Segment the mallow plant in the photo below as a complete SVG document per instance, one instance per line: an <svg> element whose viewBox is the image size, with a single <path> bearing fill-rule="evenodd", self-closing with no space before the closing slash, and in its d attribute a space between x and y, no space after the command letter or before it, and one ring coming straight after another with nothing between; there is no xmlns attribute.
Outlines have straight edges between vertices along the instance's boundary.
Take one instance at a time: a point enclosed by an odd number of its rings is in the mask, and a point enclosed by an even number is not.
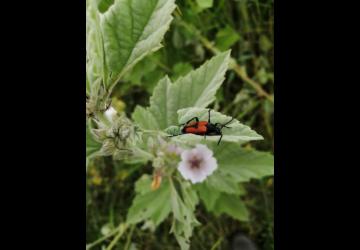
<svg viewBox="0 0 360 250"><path fill-rule="evenodd" d="M114 87L121 82L134 65L149 54L161 48L161 42L172 21L172 14L175 10L175 0L87 0L86 5L86 141L87 168L90 161L97 157L111 156L114 161L123 161L127 163L152 163L153 175L145 174L135 182L135 197L120 230L124 231L131 225L144 224L144 230L156 227L168 217L172 218L172 225L168 232L173 234L182 250L189 249L191 237L194 227L201 226L195 215L198 204L202 202L208 212L218 215L224 213L240 221L248 221L248 212L241 198L243 194L242 183L273 174L273 158L271 154L244 147L249 141L262 140L263 137L247 126L235 119L227 127L222 129L223 137L220 145L216 145L220 136L204 136L181 133L182 125L194 116L205 122L208 118L208 106L214 102L216 93L222 84L231 59L229 50L218 54L196 69L172 82L169 77L165 77L158 82L150 99L149 107L137 106L130 118L119 112L111 105L111 97ZM211 111L212 122L224 124L233 118L215 111Z"/></svg>

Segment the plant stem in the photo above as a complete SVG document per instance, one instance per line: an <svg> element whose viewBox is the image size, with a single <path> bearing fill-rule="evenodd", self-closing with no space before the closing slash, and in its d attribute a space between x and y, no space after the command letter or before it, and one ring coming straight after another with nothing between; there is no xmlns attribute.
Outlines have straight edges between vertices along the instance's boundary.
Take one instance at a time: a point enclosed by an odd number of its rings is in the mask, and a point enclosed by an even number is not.
<svg viewBox="0 0 360 250"><path fill-rule="evenodd" d="M128 225L126 224L121 224L119 228L119 232L118 233L111 242L105 250L109 250L113 249L113 248L117 243L120 239L123 234L126 230Z"/></svg>
<svg viewBox="0 0 360 250"><path fill-rule="evenodd" d="M126 244L124 248L124 250L128 250L130 246L132 236L135 226L136 225L132 225L130 229L130 231L128 235L127 234L127 239Z"/></svg>
<svg viewBox="0 0 360 250"><path fill-rule="evenodd" d="M92 248L100 243L116 234L118 231L119 229L120 231L120 226L119 226L110 233L100 238L93 242L86 245L86 250L88 250Z"/></svg>
<svg viewBox="0 0 360 250"><path fill-rule="evenodd" d="M217 241L213 246L211 249L212 250L214 250L219 246L223 239L223 237L220 237Z"/></svg>
<svg viewBox="0 0 360 250"><path fill-rule="evenodd" d="M262 88L260 84L253 80L248 76L246 71L244 68L237 64L236 60L233 58L231 58L230 67L241 79L255 89L258 95L258 96L267 98L271 103L275 103L274 102L273 96L268 93ZM202 44L215 55L221 52L219 49L214 46L212 42L211 42L206 38L202 36L200 32L193 27L186 23L182 21L178 22L195 35L196 35Z"/></svg>
<svg viewBox="0 0 360 250"><path fill-rule="evenodd" d="M241 78L247 83L255 89L260 97L264 97L268 99L271 103L275 103L274 102L273 96L272 96L268 93L256 82L250 78L248 77L247 73L244 69L244 68L237 64L233 58L232 59L232 63L230 66L230 68L234 70L237 75Z"/></svg>

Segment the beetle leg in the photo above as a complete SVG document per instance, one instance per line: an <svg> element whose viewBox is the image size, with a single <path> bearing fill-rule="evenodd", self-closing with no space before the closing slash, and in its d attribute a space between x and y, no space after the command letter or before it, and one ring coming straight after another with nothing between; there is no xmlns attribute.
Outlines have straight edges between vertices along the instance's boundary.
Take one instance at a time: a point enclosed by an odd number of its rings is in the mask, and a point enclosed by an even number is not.
<svg viewBox="0 0 360 250"><path fill-rule="evenodd" d="M179 125L181 126L186 125L192 121L193 120L197 121L196 122L196 124L192 126L188 126L191 127L199 128L198 127L199 118L198 117L194 117L192 118L184 124Z"/></svg>
<svg viewBox="0 0 360 250"><path fill-rule="evenodd" d="M208 123L212 123L210 121L210 113L211 109L209 109L208 112Z"/></svg>
<svg viewBox="0 0 360 250"><path fill-rule="evenodd" d="M220 138L217 144L218 145L219 145L223 136L223 135L220 131Z"/></svg>

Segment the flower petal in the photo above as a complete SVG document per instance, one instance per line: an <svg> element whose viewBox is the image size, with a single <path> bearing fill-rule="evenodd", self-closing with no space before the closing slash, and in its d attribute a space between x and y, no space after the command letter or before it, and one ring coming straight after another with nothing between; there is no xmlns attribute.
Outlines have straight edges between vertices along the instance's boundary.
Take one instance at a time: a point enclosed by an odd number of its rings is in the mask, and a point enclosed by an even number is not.
<svg viewBox="0 0 360 250"><path fill-rule="evenodd" d="M184 179L188 180L192 177L192 173L190 168L188 168L188 163L183 161L179 163L178 168L178 169L180 173L183 177Z"/></svg>
<svg viewBox="0 0 360 250"><path fill-rule="evenodd" d="M196 147L190 150L184 150L181 154L181 161L178 166L178 169L184 179L189 180L193 183L197 183L202 182L217 169L217 161L213 156L213 152L208 148L204 145L198 144ZM199 164L193 163L197 161L201 162Z"/></svg>
<svg viewBox="0 0 360 250"><path fill-rule="evenodd" d="M211 175L217 168L217 162L215 158L214 157L210 157L212 158L209 158L202 162L202 166L201 167L207 171L208 175Z"/></svg>
<svg viewBox="0 0 360 250"><path fill-rule="evenodd" d="M188 161L190 158L191 160L192 154L191 150L184 150L181 154L181 159L184 161Z"/></svg>
<svg viewBox="0 0 360 250"><path fill-rule="evenodd" d="M197 154L202 155L203 158L205 159L209 158L213 156L213 152L206 146L201 144L197 144L195 149L197 150Z"/></svg>

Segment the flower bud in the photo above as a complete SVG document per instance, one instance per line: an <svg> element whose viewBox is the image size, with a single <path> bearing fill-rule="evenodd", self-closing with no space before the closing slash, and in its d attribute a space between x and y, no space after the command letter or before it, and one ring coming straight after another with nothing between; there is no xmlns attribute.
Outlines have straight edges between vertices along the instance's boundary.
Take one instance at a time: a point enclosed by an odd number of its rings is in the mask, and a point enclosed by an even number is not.
<svg viewBox="0 0 360 250"><path fill-rule="evenodd" d="M103 144L101 150L100 150L103 155L105 156L109 156L113 154L116 150L115 142L113 140L109 139L105 140L104 139Z"/></svg>
<svg viewBox="0 0 360 250"><path fill-rule="evenodd" d="M156 190L160 187L162 179L161 173L157 171L156 170L155 176L154 174L153 180L151 184L151 188L153 191Z"/></svg>

